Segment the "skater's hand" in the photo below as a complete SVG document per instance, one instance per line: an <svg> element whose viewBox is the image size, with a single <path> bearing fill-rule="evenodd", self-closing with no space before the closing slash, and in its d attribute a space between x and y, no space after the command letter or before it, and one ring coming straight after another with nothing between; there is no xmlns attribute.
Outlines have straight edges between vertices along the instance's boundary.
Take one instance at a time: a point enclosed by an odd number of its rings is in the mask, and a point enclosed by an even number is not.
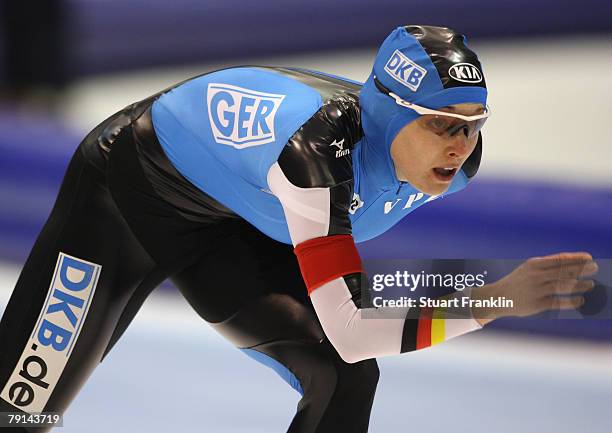
<svg viewBox="0 0 612 433"><path fill-rule="evenodd" d="M578 309L584 302L583 293L592 290L594 286L594 280L577 279L581 277L590 276L597 273L598 267L591 255L585 252L568 252L547 256L530 258L505 277L496 282L482 286L472 292L472 299L485 299L493 297L503 297L513 301L513 308L473 308L473 313L478 322L483 325L498 318L509 316L528 316L549 310L557 310Z"/></svg>

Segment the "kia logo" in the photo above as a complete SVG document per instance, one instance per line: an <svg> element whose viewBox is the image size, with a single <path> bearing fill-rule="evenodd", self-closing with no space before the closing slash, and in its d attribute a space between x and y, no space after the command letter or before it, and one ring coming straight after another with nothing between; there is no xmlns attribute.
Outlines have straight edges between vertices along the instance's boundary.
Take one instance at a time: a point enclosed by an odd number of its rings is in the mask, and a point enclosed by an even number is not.
<svg viewBox="0 0 612 433"><path fill-rule="evenodd" d="M475 66L469 63L461 63L453 65L449 70L450 77L458 81L468 83L478 83L482 81L482 74L479 69Z"/></svg>

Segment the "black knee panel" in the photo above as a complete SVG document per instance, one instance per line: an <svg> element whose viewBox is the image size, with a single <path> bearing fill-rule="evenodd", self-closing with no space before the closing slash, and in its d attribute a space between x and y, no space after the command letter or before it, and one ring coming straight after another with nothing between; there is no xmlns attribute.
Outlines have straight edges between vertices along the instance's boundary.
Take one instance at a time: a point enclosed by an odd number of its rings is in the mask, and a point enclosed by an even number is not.
<svg viewBox="0 0 612 433"><path fill-rule="evenodd" d="M342 360L328 340L324 339L320 341L313 340L275 341L257 345L254 349L281 363L297 378L303 391L303 398L299 401L296 415L288 429L288 433L320 433L339 432L366 433L369 422L369 418L379 376L378 366L374 359L349 364Z"/></svg>
<svg viewBox="0 0 612 433"><path fill-rule="evenodd" d="M374 394L379 380L380 372L376 360L372 359L368 359L355 363L350 364L346 363L342 364L337 367L338 377L338 386L347 386L351 388L355 398L368 398Z"/></svg>

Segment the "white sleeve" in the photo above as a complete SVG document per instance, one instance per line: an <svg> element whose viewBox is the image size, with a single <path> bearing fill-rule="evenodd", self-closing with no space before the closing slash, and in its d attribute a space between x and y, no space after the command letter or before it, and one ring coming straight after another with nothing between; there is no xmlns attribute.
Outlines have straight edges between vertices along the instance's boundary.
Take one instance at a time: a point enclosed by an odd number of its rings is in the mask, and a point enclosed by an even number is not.
<svg viewBox="0 0 612 433"><path fill-rule="evenodd" d="M352 299L351 293L344 279L339 277L318 287L310 295L316 314L326 335L344 361L352 363L371 358L399 354L405 351L414 350L418 347L407 347L406 340L415 340L415 336L406 333L417 334L419 319L397 319L397 311L393 317L382 308L358 309ZM314 238L328 236L330 221L330 188L302 188L292 184L276 162L270 169L268 175L268 184L270 189L279 200L283 208L292 242L294 246ZM454 319L446 321L444 331L445 339L481 328L475 319ZM367 319L362 317L362 313L367 311Z"/></svg>

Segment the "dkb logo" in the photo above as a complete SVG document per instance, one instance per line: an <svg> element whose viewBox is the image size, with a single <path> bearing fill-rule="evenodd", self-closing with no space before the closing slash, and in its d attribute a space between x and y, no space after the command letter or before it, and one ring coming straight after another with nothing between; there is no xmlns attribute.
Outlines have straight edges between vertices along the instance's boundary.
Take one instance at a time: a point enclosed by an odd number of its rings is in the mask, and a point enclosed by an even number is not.
<svg viewBox="0 0 612 433"><path fill-rule="evenodd" d="M399 50L395 50L393 54L386 64L384 69L390 76L403 85L416 92L427 72L426 70L411 60L401 52Z"/></svg>
<svg viewBox="0 0 612 433"><path fill-rule="evenodd" d="M239 149L269 143L275 141L274 120L277 112L286 95L282 95L260 92L227 84L209 83L207 91L207 97L209 120L216 143L229 145Z"/></svg>
<svg viewBox="0 0 612 433"><path fill-rule="evenodd" d="M101 269L99 265L60 253L46 299L32 333L13 372L0 395L4 399L25 412L42 412L61 376L78 339L93 299Z"/></svg>

